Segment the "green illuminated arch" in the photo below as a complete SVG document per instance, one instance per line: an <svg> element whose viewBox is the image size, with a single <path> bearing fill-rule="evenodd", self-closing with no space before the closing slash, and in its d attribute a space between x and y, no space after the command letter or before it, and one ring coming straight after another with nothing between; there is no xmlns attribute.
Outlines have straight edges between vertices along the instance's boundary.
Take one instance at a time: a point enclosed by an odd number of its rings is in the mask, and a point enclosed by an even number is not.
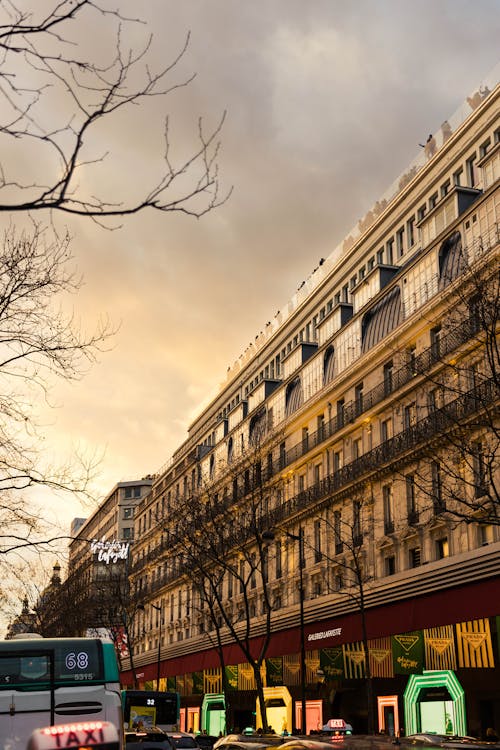
<svg viewBox="0 0 500 750"><path fill-rule="evenodd" d="M424 671L423 674L410 676L404 695L405 724L407 734L414 734L419 732L418 707L418 700L420 692L423 688L434 687L446 687L453 700L455 713L456 735L466 735L466 720L464 691L453 671Z"/></svg>

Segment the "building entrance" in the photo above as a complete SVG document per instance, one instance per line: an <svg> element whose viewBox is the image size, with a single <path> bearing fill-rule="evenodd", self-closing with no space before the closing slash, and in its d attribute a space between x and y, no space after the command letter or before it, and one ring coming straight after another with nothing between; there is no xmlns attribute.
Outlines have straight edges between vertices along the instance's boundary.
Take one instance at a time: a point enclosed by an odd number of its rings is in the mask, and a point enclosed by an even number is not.
<svg viewBox="0 0 500 750"><path fill-rule="evenodd" d="M404 695L404 703L406 734L412 734L423 732L463 735L467 734L464 691L453 671L425 671L420 675L410 675Z"/></svg>

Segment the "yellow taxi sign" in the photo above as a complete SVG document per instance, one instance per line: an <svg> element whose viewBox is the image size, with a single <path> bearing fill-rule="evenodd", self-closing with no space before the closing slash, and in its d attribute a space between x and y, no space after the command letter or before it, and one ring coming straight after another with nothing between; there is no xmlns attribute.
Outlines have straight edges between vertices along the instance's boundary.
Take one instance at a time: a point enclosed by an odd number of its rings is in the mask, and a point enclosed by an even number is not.
<svg viewBox="0 0 500 750"><path fill-rule="evenodd" d="M86 721L84 722L74 722L41 728L34 731L28 741L27 750L63 750L67 748L73 750L119 750L120 746L118 731L116 727L109 722L101 721Z"/></svg>

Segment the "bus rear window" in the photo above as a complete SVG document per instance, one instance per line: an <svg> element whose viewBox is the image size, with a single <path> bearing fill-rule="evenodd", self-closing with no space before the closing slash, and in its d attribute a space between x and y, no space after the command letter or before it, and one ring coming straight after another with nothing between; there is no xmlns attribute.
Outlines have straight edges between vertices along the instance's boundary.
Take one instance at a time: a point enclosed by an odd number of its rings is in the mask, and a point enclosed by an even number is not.
<svg viewBox="0 0 500 750"><path fill-rule="evenodd" d="M46 645L35 647L25 648L21 651L14 648L7 653L0 653L0 689L11 687L36 689L42 685L50 683L51 667L51 659L54 663L54 681L58 683L91 682L103 680L103 669L101 645L98 641L81 641L63 640L52 648L48 649Z"/></svg>

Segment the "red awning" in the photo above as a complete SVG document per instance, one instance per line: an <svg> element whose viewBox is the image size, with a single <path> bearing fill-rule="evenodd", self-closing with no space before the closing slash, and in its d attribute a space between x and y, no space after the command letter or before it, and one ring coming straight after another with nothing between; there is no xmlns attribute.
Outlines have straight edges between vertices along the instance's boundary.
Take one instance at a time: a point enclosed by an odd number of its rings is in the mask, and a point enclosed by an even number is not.
<svg viewBox="0 0 500 750"><path fill-rule="evenodd" d="M403 600L384 606L366 610L367 635L370 639L491 616L500 615L500 576L489 580L450 589L419 597ZM343 616L309 623L305 625L306 650L319 649L362 640L361 619L358 612ZM215 648L162 661L161 670L162 677L184 674L220 666L219 656ZM301 636L300 627L278 631L272 634L266 656L271 657L299 653ZM240 647L236 643L224 647L224 660L227 665L243 663L246 659ZM135 668L140 680L155 680L157 673L157 663L155 659L152 664ZM132 675L130 671L121 674L123 685L132 684ZM252 642L256 655L262 644L262 636Z"/></svg>

